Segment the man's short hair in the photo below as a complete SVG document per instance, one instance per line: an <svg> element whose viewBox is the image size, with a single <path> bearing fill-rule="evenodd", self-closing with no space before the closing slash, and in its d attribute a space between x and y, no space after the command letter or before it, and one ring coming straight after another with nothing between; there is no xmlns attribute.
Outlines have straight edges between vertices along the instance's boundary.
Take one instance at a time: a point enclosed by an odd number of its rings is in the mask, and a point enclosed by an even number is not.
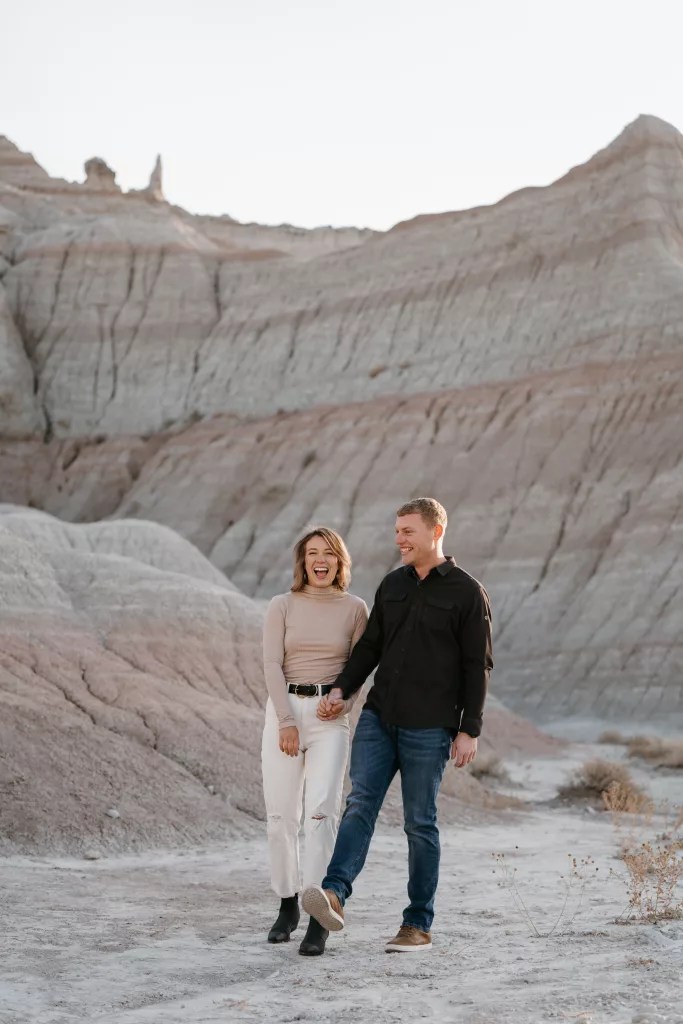
<svg viewBox="0 0 683 1024"><path fill-rule="evenodd" d="M438 524L442 526L445 532L447 524L447 514L445 509L436 499L428 497L419 497L409 501L401 506L397 511L396 515L399 517L411 514L419 514L425 523L432 528Z"/></svg>

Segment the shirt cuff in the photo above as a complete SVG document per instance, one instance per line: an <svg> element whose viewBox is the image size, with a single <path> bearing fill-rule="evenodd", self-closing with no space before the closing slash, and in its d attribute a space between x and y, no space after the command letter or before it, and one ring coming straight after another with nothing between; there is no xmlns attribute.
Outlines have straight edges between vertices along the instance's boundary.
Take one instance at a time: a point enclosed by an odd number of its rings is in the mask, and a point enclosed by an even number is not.
<svg viewBox="0 0 683 1024"><path fill-rule="evenodd" d="M278 718L278 728L280 729L294 726L295 727L297 726L296 719L290 715L281 719Z"/></svg>
<svg viewBox="0 0 683 1024"><path fill-rule="evenodd" d="M473 738L480 737L482 725L481 719L463 717L461 721L459 731L467 734Z"/></svg>
<svg viewBox="0 0 683 1024"><path fill-rule="evenodd" d="M351 685L349 682L338 676L333 685L333 688L340 689L344 700L347 700L356 693L358 688L352 692L348 692Z"/></svg>

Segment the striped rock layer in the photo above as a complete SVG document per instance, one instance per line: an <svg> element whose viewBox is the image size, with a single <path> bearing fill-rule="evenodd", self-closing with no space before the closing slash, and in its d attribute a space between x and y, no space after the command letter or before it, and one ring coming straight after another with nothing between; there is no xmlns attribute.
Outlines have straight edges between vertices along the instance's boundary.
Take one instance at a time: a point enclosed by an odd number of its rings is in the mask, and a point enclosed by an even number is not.
<svg viewBox="0 0 683 1024"><path fill-rule="evenodd" d="M2 497L75 520L138 516L171 526L189 539L248 594L264 598L287 586L291 544L304 525L320 520L343 531L353 552L355 589L370 599L379 577L396 562L392 545L393 511L408 495L433 492L450 509L449 548L491 590L496 631L496 689L514 708L549 722L571 716L594 720L672 723L683 707L680 634L683 366L683 139L675 129L653 117L640 117L602 152L547 188L522 190L492 207L414 219L384 234L239 225L227 218L197 218L148 196L97 194L97 190L44 184L15 154L6 178L0 146L0 228L2 241L0 407L3 412Z"/></svg>

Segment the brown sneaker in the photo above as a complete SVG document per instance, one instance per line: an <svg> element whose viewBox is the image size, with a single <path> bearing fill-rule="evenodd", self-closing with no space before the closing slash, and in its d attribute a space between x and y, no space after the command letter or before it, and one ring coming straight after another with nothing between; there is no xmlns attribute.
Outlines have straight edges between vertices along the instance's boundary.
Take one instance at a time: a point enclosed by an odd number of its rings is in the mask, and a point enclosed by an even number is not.
<svg viewBox="0 0 683 1024"><path fill-rule="evenodd" d="M344 926L344 912L338 897L333 891L323 889L317 885L306 887L302 896L302 905L305 911L312 917L325 929L332 931L341 931Z"/></svg>
<svg viewBox="0 0 683 1024"><path fill-rule="evenodd" d="M388 952L408 952L428 950L432 948L431 933L422 931L415 927L403 925L399 929L398 934L386 944L385 950Z"/></svg>

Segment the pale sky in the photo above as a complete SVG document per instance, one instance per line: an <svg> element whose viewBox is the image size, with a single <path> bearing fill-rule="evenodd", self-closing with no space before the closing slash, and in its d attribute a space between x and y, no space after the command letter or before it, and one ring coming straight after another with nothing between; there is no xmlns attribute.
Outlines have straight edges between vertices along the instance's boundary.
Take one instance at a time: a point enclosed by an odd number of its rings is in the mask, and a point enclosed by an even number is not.
<svg viewBox="0 0 683 1024"><path fill-rule="evenodd" d="M82 181L84 160L100 155L113 167L123 188L144 186L158 151L163 156L166 197L194 212L227 213L243 222L387 226L420 213L459 209L494 201L522 186L548 183L607 144L639 113L653 113L683 129L683 2L679 0L414 0L109 0L0 0L3 48L0 64L0 132L33 155L52 175Z"/></svg>

